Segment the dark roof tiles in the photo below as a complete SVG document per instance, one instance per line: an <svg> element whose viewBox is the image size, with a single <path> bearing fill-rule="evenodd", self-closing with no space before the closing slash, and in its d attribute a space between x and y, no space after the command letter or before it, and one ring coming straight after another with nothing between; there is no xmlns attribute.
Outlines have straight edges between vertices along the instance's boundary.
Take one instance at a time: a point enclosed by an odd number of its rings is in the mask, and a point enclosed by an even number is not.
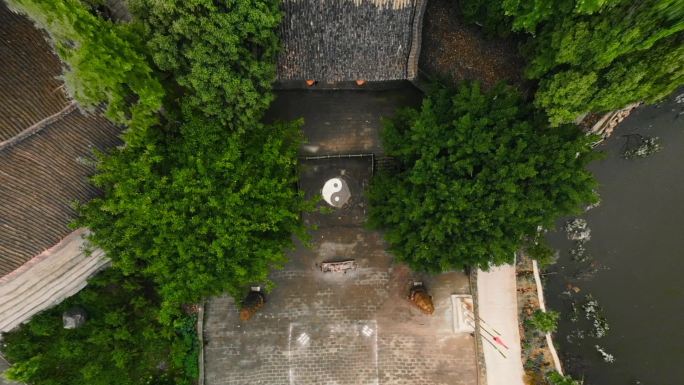
<svg viewBox="0 0 684 385"><path fill-rule="evenodd" d="M75 215L71 204L77 200L83 202L97 195L98 191L89 183L88 178L94 171L86 159L91 158L93 149L105 150L119 144L119 129L100 116L84 115L78 110L74 110L57 121L44 128L36 134L0 151L0 276L5 275L56 243L71 232L68 225Z"/></svg>
<svg viewBox="0 0 684 385"><path fill-rule="evenodd" d="M414 17L418 0L284 0L282 4L284 18L279 31L283 46L278 59L278 81L313 79L332 82L362 79L370 81L396 80L409 78L408 62L411 51Z"/></svg>
<svg viewBox="0 0 684 385"><path fill-rule="evenodd" d="M52 53L43 33L35 28L31 22L23 16L15 14L8 9L4 2L0 1L0 142L10 139L18 133L43 119L62 110L69 103L61 87L63 83L57 78L61 73L61 65L59 59Z"/></svg>

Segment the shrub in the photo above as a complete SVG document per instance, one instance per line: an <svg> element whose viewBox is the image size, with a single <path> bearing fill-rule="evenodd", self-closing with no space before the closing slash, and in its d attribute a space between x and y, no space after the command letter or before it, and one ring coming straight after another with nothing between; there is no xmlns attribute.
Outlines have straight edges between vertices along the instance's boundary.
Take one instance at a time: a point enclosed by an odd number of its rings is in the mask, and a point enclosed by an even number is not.
<svg viewBox="0 0 684 385"><path fill-rule="evenodd" d="M153 288L148 281L134 277L124 277L116 269L109 269L92 279L88 287L59 305L34 316L32 320L9 333L3 334L3 354L13 364L7 371L8 378L36 385L70 385L76 383L93 385L128 384L135 385L168 383L189 384L186 374L197 376L177 363L167 361L173 346L184 344L183 334L158 322L159 301ZM87 319L84 325L75 329L64 329L62 325L62 313L74 305L86 310ZM175 349L176 358L192 354L191 349Z"/></svg>
<svg viewBox="0 0 684 385"><path fill-rule="evenodd" d="M547 377L550 385L582 385L583 382L576 380L569 376L564 376L559 373L554 371L548 374Z"/></svg>
<svg viewBox="0 0 684 385"><path fill-rule="evenodd" d="M550 333L555 331L557 327L557 323L560 315L558 312L553 311L549 311L545 312L540 309L538 309L525 321L526 325L542 333Z"/></svg>

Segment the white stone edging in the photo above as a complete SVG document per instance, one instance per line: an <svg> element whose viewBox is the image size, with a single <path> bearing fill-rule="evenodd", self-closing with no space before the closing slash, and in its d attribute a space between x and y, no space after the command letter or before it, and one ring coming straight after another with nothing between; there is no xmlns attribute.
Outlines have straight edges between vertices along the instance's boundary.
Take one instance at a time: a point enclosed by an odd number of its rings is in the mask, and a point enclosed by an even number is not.
<svg viewBox="0 0 684 385"><path fill-rule="evenodd" d="M539 304L542 311L546 313L546 310L543 293L543 288L538 267L536 260L532 260L533 271L536 287L537 285L537 292ZM550 333L546 333L546 340L550 350L556 371L562 375L563 375L562 367Z"/></svg>
<svg viewBox="0 0 684 385"><path fill-rule="evenodd" d="M198 349L199 349L198 359L199 373L198 385L204 385L205 380L204 369L204 353L203 330L205 304L206 303L202 302L199 307L198 311L197 326Z"/></svg>

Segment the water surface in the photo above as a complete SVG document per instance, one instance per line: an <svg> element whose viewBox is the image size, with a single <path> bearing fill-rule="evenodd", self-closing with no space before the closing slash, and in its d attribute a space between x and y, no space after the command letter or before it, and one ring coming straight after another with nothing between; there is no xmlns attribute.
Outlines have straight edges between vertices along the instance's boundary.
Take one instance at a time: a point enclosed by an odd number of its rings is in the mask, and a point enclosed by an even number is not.
<svg viewBox="0 0 684 385"><path fill-rule="evenodd" d="M647 385L684 385L684 106L671 100L660 105L639 108L619 126L612 138L599 147L606 152L606 158L590 166L600 184L601 206L584 214L593 233L586 249L603 268L592 279L576 281L569 279L577 265L569 259L568 252L572 244L562 232L549 233L549 239L553 247L561 250L561 258L548 276L546 297L552 307L561 311L563 316L556 339L564 358L582 357L567 367L578 376L584 375L587 384L610 385L642 384ZM566 336L578 325L568 321L569 305L560 293L567 289L568 281L581 289L576 298L591 293L603 307L611 329L601 340L587 339L577 344L567 343ZM622 135L633 133L660 137L664 149L645 159L627 160L620 158L626 140ZM597 343L615 356L615 364L605 364L593 346Z"/></svg>

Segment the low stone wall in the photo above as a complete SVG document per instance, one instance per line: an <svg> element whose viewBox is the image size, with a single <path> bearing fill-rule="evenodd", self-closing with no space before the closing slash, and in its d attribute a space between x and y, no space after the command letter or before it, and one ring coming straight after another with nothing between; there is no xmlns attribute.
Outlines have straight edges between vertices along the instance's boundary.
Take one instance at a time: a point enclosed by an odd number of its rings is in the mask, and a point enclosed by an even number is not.
<svg viewBox="0 0 684 385"><path fill-rule="evenodd" d="M520 253L516 265L517 294L522 351L522 360L526 365L525 370L528 383L533 384L545 383L543 379L546 373L554 370L562 374L563 370L550 333L543 334L525 329L525 319L530 316L535 310L540 309L545 312L546 310L541 280L538 268L535 261Z"/></svg>
<svg viewBox="0 0 684 385"><path fill-rule="evenodd" d="M477 385L487 385L486 367L481 338L475 338L476 361L477 365ZM470 291L473 298L473 311L477 316L479 313L478 295L477 284L477 269L472 269L468 275L469 279ZM479 336L481 332L480 329L480 322L479 317L475 317L475 336Z"/></svg>

